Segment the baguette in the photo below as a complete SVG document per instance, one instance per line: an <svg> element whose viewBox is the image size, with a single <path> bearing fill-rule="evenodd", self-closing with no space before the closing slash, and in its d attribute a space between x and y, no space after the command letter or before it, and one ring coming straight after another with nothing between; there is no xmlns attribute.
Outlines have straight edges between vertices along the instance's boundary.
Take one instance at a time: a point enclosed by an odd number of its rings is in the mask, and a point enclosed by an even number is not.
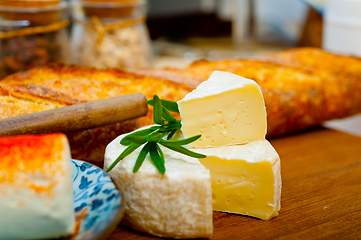
<svg viewBox="0 0 361 240"><path fill-rule="evenodd" d="M185 69L140 69L132 73L117 69L103 70L79 66L56 64L37 68L12 75L0 82L0 118L8 117L85 102L139 92L144 93L149 100L155 94L164 99L178 101L209 77L214 70L227 71L256 81L260 86L266 103L268 127L267 138L277 137L301 131L319 125L328 120L350 116L361 112L361 59L337 55L325 52L319 49L302 48L282 52L265 57L261 60L229 59L214 61L201 60L195 62ZM99 128L67 134L70 142L73 157L97 163L102 163L105 145L119 135L153 123L150 111L147 116L137 119Z"/></svg>
<svg viewBox="0 0 361 240"><path fill-rule="evenodd" d="M342 89L345 97L338 100L343 103L344 107L340 109L341 111L345 108L351 110L343 115L346 116L358 113L358 107L361 103L361 58L350 56L339 55L324 51L321 49L308 47L306 48L297 48L283 51L263 57L263 59L269 61L281 64L285 66L299 67L305 70L321 76L330 76L330 75L338 81L338 87Z"/></svg>
<svg viewBox="0 0 361 240"><path fill-rule="evenodd" d="M93 68L79 66L59 64L54 64L35 68L9 76L0 82L0 119L44 110L113 97L140 92L144 93L147 99L151 99L155 93L161 98L176 101L180 100L192 89L183 84L175 83L168 80L163 80L136 74L117 69L102 70ZM78 159L86 160L99 165L103 162L104 151L107 144L119 135L133 130L142 126L148 125L153 123L152 116L152 110L150 106L147 116L132 120L97 128L71 133L67 133L71 148L72 157ZM178 119L180 115L175 115Z"/></svg>
<svg viewBox="0 0 361 240"><path fill-rule="evenodd" d="M272 54L261 57L260 59L267 61L281 64L285 66L289 66L298 67L308 70L314 71L318 71L318 73L330 73L343 76L346 75L353 76L359 78L361 77L361 58L356 57L352 56L346 56L340 55L325 51L319 48L305 47L303 48L298 48L290 49L282 51Z"/></svg>
<svg viewBox="0 0 361 240"><path fill-rule="evenodd" d="M173 69L153 70L143 69L136 72L159 78L168 79L184 83L191 87L195 87L203 81L207 79L214 70L227 71L254 80L260 85L265 101L267 112L268 129L267 136L269 138L280 136L305 130L319 125L328 120L350 116L361 112L361 60L354 58L350 58L325 52L321 50L314 50L310 57L310 49L297 49L284 52L271 57L260 60L234 59L212 61L202 60L193 63L185 69ZM299 57L298 61L287 55L297 51ZM334 61L337 68L332 68Z"/></svg>

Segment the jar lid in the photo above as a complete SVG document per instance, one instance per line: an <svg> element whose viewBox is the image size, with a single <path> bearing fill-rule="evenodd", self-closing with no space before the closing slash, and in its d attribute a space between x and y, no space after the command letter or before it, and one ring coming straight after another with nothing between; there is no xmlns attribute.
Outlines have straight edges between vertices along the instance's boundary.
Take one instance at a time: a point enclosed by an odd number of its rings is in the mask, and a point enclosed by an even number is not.
<svg viewBox="0 0 361 240"><path fill-rule="evenodd" d="M62 1L60 0L0 0L0 6L10 7L21 8L35 8L51 6L57 5Z"/></svg>
<svg viewBox="0 0 361 240"><path fill-rule="evenodd" d="M138 14L145 15L145 0L106 0L102 1L96 0L79 0L75 2L77 2L82 8L86 17L96 16L100 18L121 18L134 17L134 15L140 15Z"/></svg>
<svg viewBox="0 0 361 240"><path fill-rule="evenodd" d="M82 0L82 2L100 3L133 3L140 2L140 0Z"/></svg>
<svg viewBox="0 0 361 240"><path fill-rule="evenodd" d="M5 20L14 21L21 21L25 20L30 22L31 25L44 25L49 24L63 20L65 14L64 10L67 9L67 3L60 0L43 0L45 1L37 0L0 0L0 18Z"/></svg>

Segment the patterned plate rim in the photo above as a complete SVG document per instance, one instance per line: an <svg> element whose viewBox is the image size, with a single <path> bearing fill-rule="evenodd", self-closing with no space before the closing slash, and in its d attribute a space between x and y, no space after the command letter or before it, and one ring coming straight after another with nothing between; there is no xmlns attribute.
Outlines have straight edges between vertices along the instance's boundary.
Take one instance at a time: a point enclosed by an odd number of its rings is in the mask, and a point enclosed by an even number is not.
<svg viewBox="0 0 361 240"><path fill-rule="evenodd" d="M112 213L112 218L108 220L108 222L105 227L102 231L98 233L93 235L91 239L87 238L90 236L87 236L86 240L98 240L107 238L120 222L124 214L124 202L123 193L119 190L118 190L110 177L108 173L107 173L102 169L92 164L85 161L80 160L72 159L72 170L78 166L79 166L85 163L92 168L96 169L100 169L101 172L106 174L110 181L108 182L111 183L114 187L114 191L116 191L119 195L119 201L118 201L116 210ZM85 239L83 238L79 238L80 234L82 234L81 230L80 231L74 234L71 238L71 240L76 240ZM76 217L80 215L79 210L77 211L75 206L74 205L74 209L76 216ZM73 190L78 186L74 186L75 175L74 177L73 175ZM78 224L79 229L81 229L82 223L81 220ZM74 202L75 200L75 195L74 197Z"/></svg>

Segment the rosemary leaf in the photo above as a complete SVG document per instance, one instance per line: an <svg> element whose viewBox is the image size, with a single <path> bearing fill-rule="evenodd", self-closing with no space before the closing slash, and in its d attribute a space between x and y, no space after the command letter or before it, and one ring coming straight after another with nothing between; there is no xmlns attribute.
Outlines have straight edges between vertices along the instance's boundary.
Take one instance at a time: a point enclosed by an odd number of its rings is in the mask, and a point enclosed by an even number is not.
<svg viewBox="0 0 361 240"><path fill-rule="evenodd" d="M130 154L139 147L142 145L140 144L133 143L129 145L118 157L107 169L106 172L108 172L113 169L118 162L123 159Z"/></svg>
<svg viewBox="0 0 361 240"><path fill-rule="evenodd" d="M173 141L168 141L173 137L177 130L182 128L181 121L176 119L169 111L179 113L178 104L175 102L161 99L156 95L154 95L153 99L146 102L152 106L153 106L153 117L154 123L158 125L134 132L124 137L119 143L127 147L108 168L105 172L108 172L114 168L118 162L126 157L143 144L145 144L141 150L137 158L133 169L133 173L137 172L143 163L148 153L150 154L150 159L153 164L161 174L165 174L165 161L163 152L158 144L159 143L165 147L186 155L197 158L203 158L207 156L194 152L182 146L190 143L199 139L201 135L196 136L181 140ZM167 135L167 141L162 139Z"/></svg>
<svg viewBox="0 0 361 240"><path fill-rule="evenodd" d="M170 141L161 140L160 143L165 142L167 145L172 146L176 146L185 145L193 142L197 140L202 136L200 134L198 135L188 138L180 140Z"/></svg>
<svg viewBox="0 0 361 240"><path fill-rule="evenodd" d="M185 155L187 155L191 157L198 158L204 158L207 156L202 154L194 152L184 147L180 146L168 145L166 141L162 142L158 142L165 147L170 149L174 151L176 151Z"/></svg>
<svg viewBox="0 0 361 240"><path fill-rule="evenodd" d="M146 140L149 142L153 142L157 143L161 141L162 139L167 133L165 130L164 132L157 130L159 131L156 131L150 134L146 137Z"/></svg>
<svg viewBox="0 0 361 240"><path fill-rule="evenodd" d="M176 122L177 120L163 105L163 115L162 115L166 121L168 121L170 123Z"/></svg>
<svg viewBox="0 0 361 240"><path fill-rule="evenodd" d="M123 146L128 146L133 143L133 137L145 137L152 132L153 132L152 127L151 128L140 130L132 133L124 137L120 142L120 144L125 145Z"/></svg>
<svg viewBox="0 0 361 240"><path fill-rule="evenodd" d="M127 136L127 141L126 143L130 142L138 144L143 144L147 142L147 136L140 136L135 135L131 136ZM122 145L122 142L121 143Z"/></svg>
<svg viewBox="0 0 361 240"><path fill-rule="evenodd" d="M163 126L157 126L159 125L155 126L152 126L149 128L152 132L157 130L161 127Z"/></svg>
<svg viewBox="0 0 361 240"><path fill-rule="evenodd" d="M170 123L164 124L164 127L169 131L173 130L177 130L180 129L182 125L181 126L181 122L179 119L178 121Z"/></svg>
<svg viewBox="0 0 361 240"><path fill-rule="evenodd" d="M172 112L179 113L178 105L177 102L161 99L161 102L164 107L168 110ZM154 106L154 102L152 98L151 100L148 100L147 103L152 106Z"/></svg>
<svg viewBox="0 0 361 240"><path fill-rule="evenodd" d="M151 143L150 150L150 157L153 164L161 174L164 174L165 172L164 159L162 159L162 157L158 152L156 147L156 143Z"/></svg>
<svg viewBox="0 0 361 240"><path fill-rule="evenodd" d="M164 164L165 164L165 161L163 152L157 143L156 145L155 145L158 152L162 159Z"/></svg>
<svg viewBox="0 0 361 240"><path fill-rule="evenodd" d="M168 133L167 140L168 140L172 138L177 131L177 129L172 130L169 134Z"/></svg>
<svg viewBox="0 0 361 240"><path fill-rule="evenodd" d="M164 121L162 118L163 111L163 107L159 98L157 95L154 95L153 100L154 101L153 116L154 123L162 125Z"/></svg>
<svg viewBox="0 0 361 240"><path fill-rule="evenodd" d="M161 132L166 132L167 130L164 126L160 126L162 127L159 127L158 131Z"/></svg>
<svg viewBox="0 0 361 240"><path fill-rule="evenodd" d="M149 153L150 149L150 143L147 143L142 149L139 154L136 161L133 169L133 173L137 172L144 161L147 154Z"/></svg>

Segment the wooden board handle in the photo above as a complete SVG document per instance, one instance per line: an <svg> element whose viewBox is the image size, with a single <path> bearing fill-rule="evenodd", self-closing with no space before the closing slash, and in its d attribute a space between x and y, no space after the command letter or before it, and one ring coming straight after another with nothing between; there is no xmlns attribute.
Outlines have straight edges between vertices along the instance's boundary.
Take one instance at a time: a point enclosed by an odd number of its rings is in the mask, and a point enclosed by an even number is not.
<svg viewBox="0 0 361 240"><path fill-rule="evenodd" d="M64 133L77 131L111 124L139 117L144 116L148 113L148 106L146 102L146 97L141 93L136 93L107 99L78 104L65 107L12 117L0 120L0 136L5 136L21 134L39 134L55 132L62 132Z"/></svg>

